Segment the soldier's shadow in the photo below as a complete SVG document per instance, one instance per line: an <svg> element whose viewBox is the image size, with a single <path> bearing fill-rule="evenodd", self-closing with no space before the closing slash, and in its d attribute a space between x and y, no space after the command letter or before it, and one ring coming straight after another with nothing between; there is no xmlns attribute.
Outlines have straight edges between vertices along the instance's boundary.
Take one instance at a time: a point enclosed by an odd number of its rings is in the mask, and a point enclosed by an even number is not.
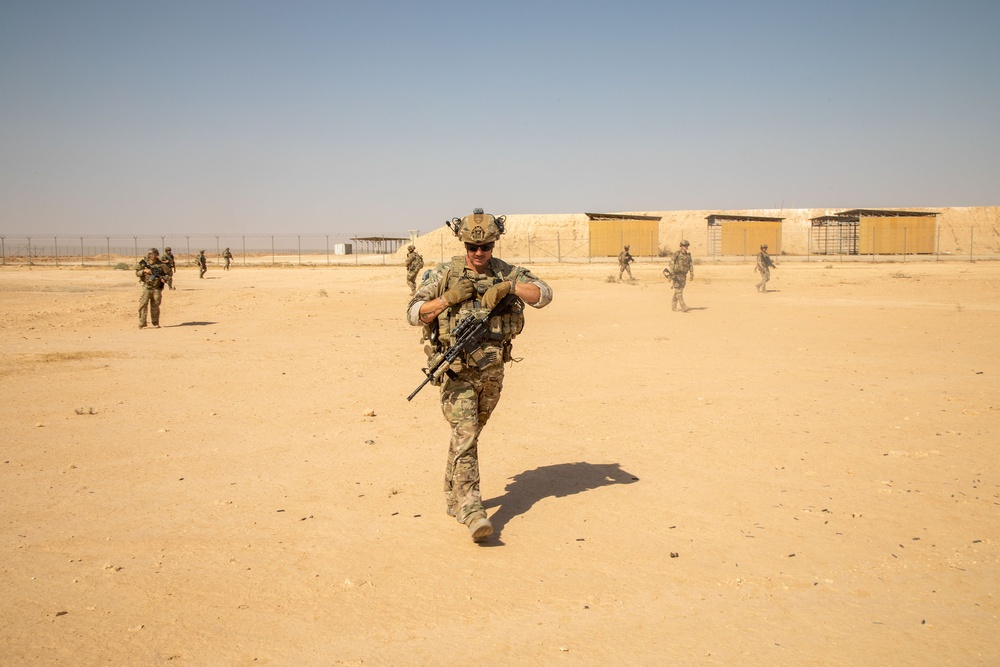
<svg viewBox="0 0 1000 667"><path fill-rule="evenodd" d="M484 502L485 509L500 506L490 518L496 534L502 532L504 525L514 517L526 513L536 502L549 497L563 497L614 484L630 484L640 479L621 469L619 464L594 464L586 462L576 462L544 466L515 475L505 487L505 494Z"/></svg>

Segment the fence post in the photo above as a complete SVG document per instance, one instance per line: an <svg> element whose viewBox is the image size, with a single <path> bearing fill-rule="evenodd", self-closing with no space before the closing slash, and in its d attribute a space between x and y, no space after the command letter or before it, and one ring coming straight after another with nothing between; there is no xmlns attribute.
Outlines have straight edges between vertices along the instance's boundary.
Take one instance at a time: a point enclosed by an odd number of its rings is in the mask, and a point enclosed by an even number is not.
<svg viewBox="0 0 1000 667"><path fill-rule="evenodd" d="M297 239L298 261L298 265L300 266L302 265L301 252L301 235L297 235Z"/></svg>
<svg viewBox="0 0 1000 667"><path fill-rule="evenodd" d="M528 250L528 262L530 265L531 261L531 239L530 234L527 238Z"/></svg>
<svg viewBox="0 0 1000 667"><path fill-rule="evenodd" d="M32 259L31 238L29 235L27 238L27 249L28 261L29 265L33 264Z"/></svg>
<svg viewBox="0 0 1000 667"><path fill-rule="evenodd" d="M272 266L276 265L275 264L275 252L274 241L274 237L272 234L270 238L271 239L272 253Z"/></svg>
<svg viewBox="0 0 1000 667"><path fill-rule="evenodd" d="M134 256L137 260L140 257L138 253L137 240L137 236L133 236L134 244Z"/></svg>
<svg viewBox="0 0 1000 667"><path fill-rule="evenodd" d="M561 264L561 241L559 233L557 231L557 262Z"/></svg>
<svg viewBox="0 0 1000 667"><path fill-rule="evenodd" d="M80 240L80 251L81 263L81 267L85 266L84 259L84 251L83 238L81 235Z"/></svg>
<svg viewBox="0 0 1000 667"><path fill-rule="evenodd" d="M58 242L58 237L54 235L54 247L55 261L57 268L59 265Z"/></svg>
<svg viewBox="0 0 1000 667"><path fill-rule="evenodd" d="M0 255L2 255L2 264L6 267L5 244L5 237L0 234Z"/></svg>
<svg viewBox="0 0 1000 667"><path fill-rule="evenodd" d="M219 250L220 246L219 241L219 235L215 235L216 243L217 266L221 263L221 259L219 257L220 253Z"/></svg>
<svg viewBox="0 0 1000 667"><path fill-rule="evenodd" d="M111 264L110 241L110 236L106 237L107 245L107 253L108 265L110 268Z"/></svg>

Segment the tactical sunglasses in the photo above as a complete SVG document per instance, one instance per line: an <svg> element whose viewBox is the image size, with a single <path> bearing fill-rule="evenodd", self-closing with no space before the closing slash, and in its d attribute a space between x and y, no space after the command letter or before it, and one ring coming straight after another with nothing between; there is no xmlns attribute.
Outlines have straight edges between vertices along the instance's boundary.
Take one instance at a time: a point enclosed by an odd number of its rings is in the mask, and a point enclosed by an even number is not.
<svg viewBox="0 0 1000 667"><path fill-rule="evenodd" d="M466 242L465 245L467 252L476 252L477 250L481 250L484 252L489 252L493 250L495 242L491 242L480 245L475 244Z"/></svg>

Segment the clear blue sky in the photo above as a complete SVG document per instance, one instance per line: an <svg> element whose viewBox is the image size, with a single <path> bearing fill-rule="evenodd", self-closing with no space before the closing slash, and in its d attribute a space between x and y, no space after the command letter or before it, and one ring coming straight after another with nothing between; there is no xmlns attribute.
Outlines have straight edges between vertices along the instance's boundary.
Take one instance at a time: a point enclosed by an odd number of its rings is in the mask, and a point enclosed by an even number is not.
<svg viewBox="0 0 1000 667"><path fill-rule="evenodd" d="M918 207L1000 205L1000 1L989 0L653 2L515 1L416 2L103 1L0 0L0 233L69 233L302 232L393 233L415 228L427 232L479 205L494 213L829 207Z"/></svg>

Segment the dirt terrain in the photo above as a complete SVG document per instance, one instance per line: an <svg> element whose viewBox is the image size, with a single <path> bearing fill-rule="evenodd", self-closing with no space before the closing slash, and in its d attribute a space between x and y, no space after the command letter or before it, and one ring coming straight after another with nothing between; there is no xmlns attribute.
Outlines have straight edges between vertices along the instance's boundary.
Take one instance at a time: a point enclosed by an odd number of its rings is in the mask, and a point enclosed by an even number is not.
<svg viewBox="0 0 1000 667"><path fill-rule="evenodd" d="M1000 454L1000 262L810 263L778 260L768 294L757 294L752 264L699 264L685 294L690 313L672 313L661 263L639 263L634 284L608 282L611 264L544 264L531 267L554 287L555 299L546 310L529 310L500 405L481 439L482 490L497 533L482 546L446 514L441 488L448 433L433 386L405 401L421 379L419 332L403 321L408 292L400 266L211 269L204 280L185 268L163 300L162 329L137 329L137 283L129 270L11 267L0 269L2 418L0 466L0 663L7 665L609 665L1000 665Z"/></svg>

